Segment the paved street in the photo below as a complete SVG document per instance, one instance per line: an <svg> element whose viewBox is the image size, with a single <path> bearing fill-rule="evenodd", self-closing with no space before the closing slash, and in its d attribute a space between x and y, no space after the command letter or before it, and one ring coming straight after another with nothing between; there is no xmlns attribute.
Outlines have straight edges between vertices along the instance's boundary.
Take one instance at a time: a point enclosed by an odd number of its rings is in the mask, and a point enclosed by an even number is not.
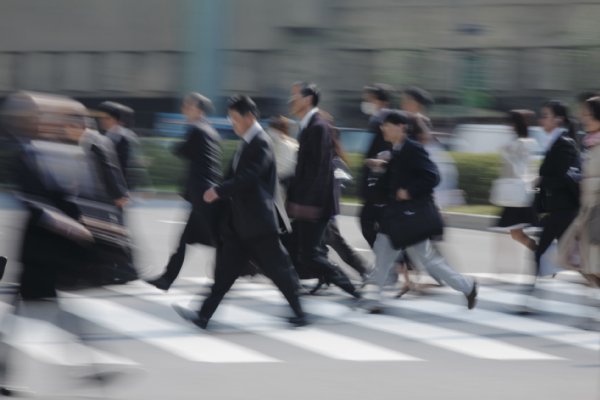
<svg viewBox="0 0 600 400"><path fill-rule="evenodd" d="M46 313L44 321L23 317L3 320L17 371L12 375L16 384L29 387L41 398L193 399L401 399L566 399L591 400L600 398L600 333L584 329L588 318L598 312L598 304L591 301L577 274L561 273L556 279L542 279L534 296L524 295L517 283L527 280L527 254L501 235L486 232L449 229L442 249L458 270L475 275L482 284L477 309L468 312L464 297L445 287L426 288L425 293L410 293L397 301L390 290L384 315L369 315L353 307L351 299L336 289L329 289L316 296L302 298L314 324L300 329L290 329L282 317L290 314L281 296L261 277L240 280L223 303L206 333L180 319L170 307L175 303L194 308L209 288L212 250L198 247L190 250L180 281L166 294L140 281L118 286L61 294L62 314ZM140 251L138 258L146 276L157 274L177 240L186 212L180 203L167 201L138 204L127 213ZM0 251L12 258L7 281L14 280L16 265L14 261L19 211L7 204L0 211ZM89 371L120 371L123 378L103 388L82 384L80 377ZM372 259L352 217L339 217L343 234L368 260ZM514 313L525 304L535 313L525 316ZM11 307L2 304L0 314L7 314ZM94 361L96 369L80 366ZM82 342L75 341L75 333L82 336ZM2 298L10 298L5 287Z"/></svg>

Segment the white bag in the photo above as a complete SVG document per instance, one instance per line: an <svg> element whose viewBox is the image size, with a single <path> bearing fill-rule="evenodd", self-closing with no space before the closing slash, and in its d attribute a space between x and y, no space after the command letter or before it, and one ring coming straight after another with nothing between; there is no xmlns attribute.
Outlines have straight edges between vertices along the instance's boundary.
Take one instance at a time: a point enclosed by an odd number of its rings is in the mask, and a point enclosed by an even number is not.
<svg viewBox="0 0 600 400"><path fill-rule="evenodd" d="M553 276L558 273L564 271L563 266L559 265L558 254L557 242L555 240L551 245L543 254L540 259L540 264L539 269L538 276L541 277Z"/></svg>
<svg viewBox="0 0 600 400"><path fill-rule="evenodd" d="M490 194L490 203L503 207L528 207L532 205L534 198L535 191L531 187L531 182L517 178L500 178L493 182Z"/></svg>

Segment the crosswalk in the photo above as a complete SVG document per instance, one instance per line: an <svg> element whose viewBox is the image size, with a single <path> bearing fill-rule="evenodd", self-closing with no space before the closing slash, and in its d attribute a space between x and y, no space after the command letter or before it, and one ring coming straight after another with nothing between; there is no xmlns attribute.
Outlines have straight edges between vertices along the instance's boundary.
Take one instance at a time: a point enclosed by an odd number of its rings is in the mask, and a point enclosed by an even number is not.
<svg viewBox="0 0 600 400"><path fill-rule="evenodd" d="M211 321L209 331L203 331L183 320L172 310L173 303L196 309L206 290L211 282L206 278L182 278L167 294L141 281L84 291L60 293L60 309L84 326L80 331L83 340L78 339L75 328L62 326L56 321L33 318L29 315L13 316L9 304L0 303L5 339L12 349L40 362L59 365L76 365L90 360L111 365L138 365L167 360L194 363L230 364L235 363L281 363L302 361L377 362L435 362L438 356L465 360L558 362L572 360L600 350L600 333L578 327L579 319L597 317L600 308L586 297L587 292L580 284L564 281L542 281L536 284L543 296L517 291L512 284L481 285L479 306L470 312L463 303L465 298L447 288L435 288L426 296L409 295L398 300L390 298L384 301L386 312L381 315L371 315L358 308L342 293L330 288L324 295L303 297L303 304L314 323L306 327L291 330L284 318L290 312L282 296L269 283L238 281ZM539 314L524 316L509 311L524 304ZM118 353L103 349L108 342L120 344Z"/></svg>

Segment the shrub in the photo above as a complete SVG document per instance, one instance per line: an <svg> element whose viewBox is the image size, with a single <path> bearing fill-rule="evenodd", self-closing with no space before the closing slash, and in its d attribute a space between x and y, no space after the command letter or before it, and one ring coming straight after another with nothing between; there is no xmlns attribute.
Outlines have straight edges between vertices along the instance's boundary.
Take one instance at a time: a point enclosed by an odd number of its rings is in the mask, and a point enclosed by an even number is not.
<svg viewBox="0 0 600 400"><path fill-rule="evenodd" d="M455 161L459 174L459 189L463 190L465 194L465 199L468 204L489 204L489 196L492 182L498 177L501 163L499 155L495 154L450 153Z"/></svg>

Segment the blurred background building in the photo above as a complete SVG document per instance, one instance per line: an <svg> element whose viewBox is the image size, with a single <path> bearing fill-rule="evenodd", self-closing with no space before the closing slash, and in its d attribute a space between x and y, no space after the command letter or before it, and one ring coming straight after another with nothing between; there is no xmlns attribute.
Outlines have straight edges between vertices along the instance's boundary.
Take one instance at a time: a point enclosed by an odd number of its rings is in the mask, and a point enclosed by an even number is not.
<svg viewBox="0 0 600 400"><path fill-rule="evenodd" d="M154 112L176 111L181 93L197 90L217 99L217 104L233 92L244 92L256 98L265 115L285 111L288 87L295 80L312 80L319 83L324 93L324 106L347 125L364 124L358 105L363 85L370 82L386 82L398 87L415 84L430 90L438 100L435 112L439 118L495 114L480 110L502 110L518 107L536 108L543 99L554 97L571 100L578 91L597 88L596 71L600 61L600 1L523 0L87 0L2 0L0 17L0 94L4 95L19 88L66 94L93 106L106 99L120 100L136 109L139 126L152 127Z"/></svg>

